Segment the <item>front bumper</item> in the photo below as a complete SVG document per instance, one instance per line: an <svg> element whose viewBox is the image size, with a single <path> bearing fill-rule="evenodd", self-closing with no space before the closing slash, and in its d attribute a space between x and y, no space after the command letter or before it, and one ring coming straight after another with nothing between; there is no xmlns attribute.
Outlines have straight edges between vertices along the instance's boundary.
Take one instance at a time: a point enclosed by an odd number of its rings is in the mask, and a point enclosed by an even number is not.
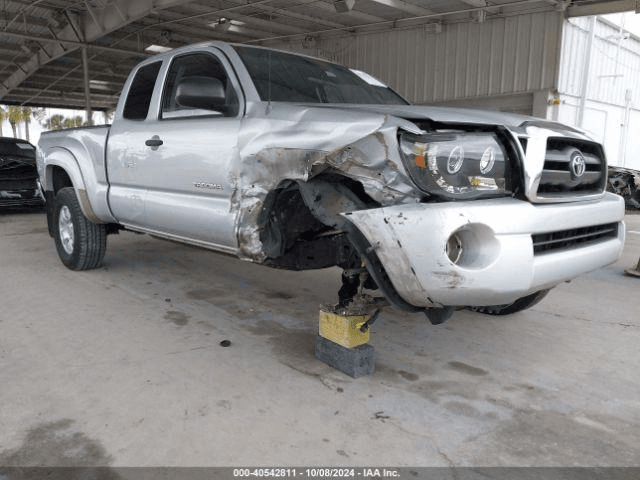
<svg viewBox="0 0 640 480"><path fill-rule="evenodd" d="M0 207L16 207L39 206L44 205L44 200L39 190L37 189L32 189L28 190L13 190L9 191L5 190L0 190Z"/></svg>
<svg viewBox="0 0 640 480"><path fill-rule="evenodd" d="M25 166L25 167L8 170L0 169L0 207L40 206L44 205L44 198L42 194L37 174L34 166Z"/></svg>
<svg viewBox="0 0 640 480"><path fill-rule="evenodd" d="M621 197L607 193L601 200L570 203L537 205L510 198L429 204L409 204L355 212L344 215L366 238L376 253L398 294L407 302L415 307L454 306L475 306L507 304L536 291L549 288L587 272L615 262L622 253L625 235L624 216L624 202ZM614 225L613 235L565 245L559 242L554 249L534 253L534 235L570 231L582 232L584 227ZM452 251L455 244L462 247L457 253Z"/></svg>

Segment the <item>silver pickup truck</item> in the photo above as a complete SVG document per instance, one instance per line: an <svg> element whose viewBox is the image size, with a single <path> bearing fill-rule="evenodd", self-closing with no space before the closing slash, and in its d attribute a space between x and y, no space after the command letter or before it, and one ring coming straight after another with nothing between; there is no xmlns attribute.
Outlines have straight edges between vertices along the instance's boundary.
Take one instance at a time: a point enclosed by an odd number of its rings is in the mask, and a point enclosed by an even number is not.
<svg viewBox="0 0 640 480"><path fill-rule="evenodd" d="M100 266L105 252L107 235L125 229L197 245L277 268L302 270L338 266L344 270L337 305L347 306L365 290L381 292L377 296L396 309L425 312L433 323L443 322L455 308L470 307L485 313L508 314L532 306L553 286L618 260L624 244L624 201L606 191L607 167L603 147L572 127L532 118L495 112L414 106L370 75L322 60L258 47L212 42L178 49L140 62L126 81L112 125L43 133L39 142L38 167L48 206L48 225L63 264L78 271Z"/></svg>

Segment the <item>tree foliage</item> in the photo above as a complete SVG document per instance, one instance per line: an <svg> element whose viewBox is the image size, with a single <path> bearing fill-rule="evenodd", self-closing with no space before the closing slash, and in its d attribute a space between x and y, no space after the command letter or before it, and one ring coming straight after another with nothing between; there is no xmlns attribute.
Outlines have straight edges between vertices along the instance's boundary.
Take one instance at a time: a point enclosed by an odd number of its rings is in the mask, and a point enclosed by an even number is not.
<svg viewBox="0 0 640 480"><path fill-rule="evenodd" d="M10 105L4 105L0 107L0 136L3 136L3 125L6 120L10 124L14 138L18 138L18 127L22 122L24 125L24 132L26 140L30 141L30 121L35 120L48 130L60 130L64 128L72 128L81 126L85 123L81 116L67 117L60 114L53 115L47 119L47 110L44 108L38 108Z"/></svg>
<svg viewBox="0 0 640 480"><path fill-rule="evenodd" d="M60 114L55 114L48 118L42 123L41 123L43 127L49 130L61 130L65 128L72 128L82 126L84 122L82 116L70 117L66 117Z"/></svg>
<svg viewBox="0 0 640 480"><path fill-rule="evenodd" d="M0 108L0 137L4 136L3 133L3 125L5 118L6 120L7 111L1 105Z"/></svg>
<svg viewBox="0 0 640 480"><path fill-rule="evenodd" d="M13 133L14 138L18 137L17 131L17 127L19 123L23 121L23 113L21 107L13 105L10 105L8 108L7 118L11 126Z"/></svg>
<svg viewBox="0 0 640 480"><path fill-rule="evenodd" d="M65 128L70 128L79 127L83 125L83 120L81 116L75 116L77 117L67 118L63 119L63 124Z"/></svg>
<svg viewBox="0 0 640 480"><path fill-rule="evenodd" d="M3 136L3 131L2 129L4 121L7 120L11 126L14 138L17 138L18 134L18 126L20 123L24 123L26 141L29 141L30 132L29 127L32 117L38 120L42 119L46 113L45 108L34 108L22 106L11 105L9 106L0 106L0 136Z"/></svg>

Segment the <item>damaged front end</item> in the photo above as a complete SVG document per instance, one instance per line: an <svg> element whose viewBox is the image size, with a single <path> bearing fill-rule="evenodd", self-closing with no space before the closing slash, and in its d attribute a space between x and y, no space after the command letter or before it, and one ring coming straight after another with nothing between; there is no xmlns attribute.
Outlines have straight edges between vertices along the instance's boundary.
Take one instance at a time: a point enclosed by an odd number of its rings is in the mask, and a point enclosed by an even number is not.
<svg viewBox="0 0 640 480"><path fill-rule="evenodd" d="M491 306L490 311L510 312L526 298L542 298L540 292L588 271L613 262L619 257L625 237L619 198L602 193L604 157L586 139L576 139L553 126L523 124L520 129L492 124L432 121L424 112L412 120L355 109L322 108L275 104L247 125L249 131L269 133L246 136L252 140L240 146L241 167L234 175L235 189L232 204L238 213L239 256L274 267L300 270L338 266L344 270L337 309L364 302L373 313L380 305L374 296L368 301L364 290L378 290L385 302L398 310L425 312L433 324L445 322L455 308ZM570 172L552 170L574 165L578 148L585 149L586 174L579 180Z"/></svg>
<svg viewBox="0 0 640 480"><path fill-rule="evenodd" d="M236 46L228 54L237 56L246 69L238 71L251 85L237 148L238 157L228 182L232 185L231 211L236 216L238 253L241 258L275 267L300 270L338 266L344 270L337 308L364 300L364 290L380 290L386 302L397 309L426 312L433 323L442 323L456 307L490 307L490 311L510 312L541 297L543 291L580 274L613 262L620 254L625 234L619 197L604 195L606 161L602 147L577 131L559 124L506 113L453 108L412 106L378 80L324 60L254 47Z"/></svg>
<svg viewBox="0 0 640 480"><path fill-rule="evenodd" d="M344 269L336 307L345 308L353 303L379 308L381 299L366 300L362 290L379 290L387 301L396 308L413 311L423 310L404 301L394 288L370 245L345 217L343 213L382 208L386 206L419 202L424 195L415 186L403 168L397 145L398 124L404 124L413 131L417 130L415 126L396 118L351 112L345 115L359 117L347 125L326 117L327 109L309 109L297 123L277 119L291 118L289 106L278 105L270 113L269 138L252 137L252 142L241 149L243 159L241 169L235 173L235 190L232 203L239 213L238 231L240 257L278 268L297 270L319 269L337 266ZM305 122L313 122L315 132L327 125L326 136L303 137ZM258 131L263 126L255 119L251 127ZM277 140L289 146L273 148ZM282 129L275 139L278 126Z"/></svg>
<svg viewBox="0 0 640 480"><path fill-rule="evenodd" d="M289 107L280 106L270 113L269 146L258 146L256 140L243 148L242 169L236 173L234 203L239 212L238 233L241 257L277 268L301 270L338 266L344 270L337 308L342 308L365 300L363 290L378 290L391 307L411 312L424 311L433 323L440 323L450 316L454 308L428 297L423 287L410 275L399 283L397 278L392 280L385 265L405 262L409 272L413 269L405 260L404 248L400 240L393 239L393 258L380 258L378 250L384 237L379 218L367 227L354 220L358 213L383 211L389 207L417 206L458 197L463 200L510 195L514 189L510 178L513 166L505 161L515 148L504 129L474 128L461 126L455 130L447 129L429 134L415 123L388 116L365 114L367 122L349 123L351 130L337 128L325 137L303 140L304 122L294 124L283 122L289 129L275 134L276 119ZM329 110L308 109L306 121L321 119ZM417 282L408 290L421 292L420 302L406 297L406 283ZM289 147L272 148L276 137ZM369 233L378 228L381 235L379 239ZM377 307L380 301L374 298L368 303ZM315 148L299 148L306 141ZM420 171L420 166L430 170L426 174ZM329 145L344 145L330 150ZM396 286L402 285L402 295Z"/></svg>

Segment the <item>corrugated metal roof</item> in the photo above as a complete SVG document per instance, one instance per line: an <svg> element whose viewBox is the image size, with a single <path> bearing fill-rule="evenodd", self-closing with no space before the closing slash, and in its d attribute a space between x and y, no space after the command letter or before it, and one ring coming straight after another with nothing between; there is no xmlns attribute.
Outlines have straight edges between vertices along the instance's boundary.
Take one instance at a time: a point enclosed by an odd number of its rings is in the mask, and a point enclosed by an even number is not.
<svg viewBox="0 0 640 480"><path fill-rule="evenodd" d="M538 58L541 52L524 38L538 26L513 16L524 13L556 12L570 4L562 0L392 0L356 0L350 10L345 0L138 0L127 2L108 0L2 0L0 15L0 103L79 107L85 105L81 48L88 49L90 78L100 83L100 89L90 91L93 109L108 109L114 107L123 82L132 65L147 55L144 49L153 43L173 47L205 40L217 40L268 45L286 43L287 48L296 49L312 43L338 41L343 36L369 36L353 41L357 44L356 63L377 65L375 74L392 77L394 86L419 99L511 90L544 84L544 73L528 68L522 74L523 63L511 64L509 59ZM430 29L435 21L447 26L444 36L429 38L439 50L414 48L424 42L420 28ZM435 62L445 70L430 82L426 74L424 86L405 74L423 75L428 62ZM571 7L608 3L601 0L571 1ZM477 23L503 19L490 28L479 28ZM452 68L465 68L465 74L452 80ZM319 53L343 58L328 48ZM495 52L496 45L503 45L505 54ZM381 50L390 58L375 59ZM504 37L514 41L504 45ZM486 69L487 61L495 68ZM492 47L488 51L479 45ZM390 43L384 40L385 31Z"/></svg>

